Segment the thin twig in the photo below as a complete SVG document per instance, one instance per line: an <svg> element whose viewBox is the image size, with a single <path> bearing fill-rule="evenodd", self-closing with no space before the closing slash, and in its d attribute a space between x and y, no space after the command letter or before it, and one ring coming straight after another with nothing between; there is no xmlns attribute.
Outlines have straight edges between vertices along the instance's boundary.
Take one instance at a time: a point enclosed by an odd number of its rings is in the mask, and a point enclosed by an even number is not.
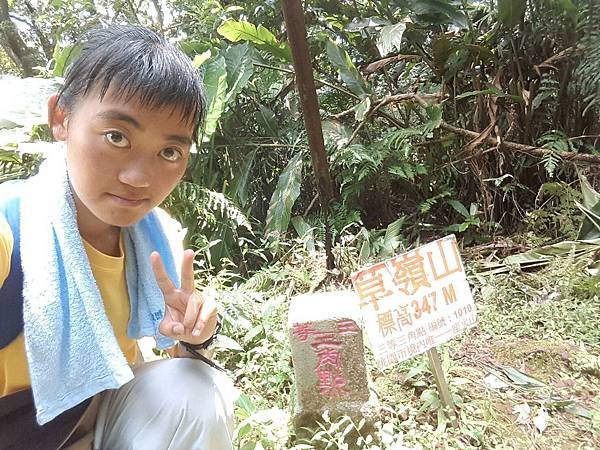
<svg viewBox="0 0 600 450"><path fill-rule="evenodd" d="M357 95L341 87L328 82L328 81L315 77L315 81L322 84L327 86L333 89L348 95L356 99L361 99ZM253 65L255 66L278 71L294 75L296 74L293 70L282 68L283 67L272 66L260 63L254 62Z"/></svg>

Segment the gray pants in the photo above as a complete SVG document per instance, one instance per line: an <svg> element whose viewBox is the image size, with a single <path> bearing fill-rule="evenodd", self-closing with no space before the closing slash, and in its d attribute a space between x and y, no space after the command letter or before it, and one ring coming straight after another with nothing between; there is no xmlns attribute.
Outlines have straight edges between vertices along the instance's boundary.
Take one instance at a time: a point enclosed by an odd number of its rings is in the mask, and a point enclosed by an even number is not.
<svg viewBox="0 0 600 450"><path fill-rule="evenodd" d="M222 373L197 360L186 358L176 358L147 363L134 370L135 378L119 389L105 392L97 417L94 436L94 449L127 450L225 450L232 449L234 389L230 380Z"/></svg>

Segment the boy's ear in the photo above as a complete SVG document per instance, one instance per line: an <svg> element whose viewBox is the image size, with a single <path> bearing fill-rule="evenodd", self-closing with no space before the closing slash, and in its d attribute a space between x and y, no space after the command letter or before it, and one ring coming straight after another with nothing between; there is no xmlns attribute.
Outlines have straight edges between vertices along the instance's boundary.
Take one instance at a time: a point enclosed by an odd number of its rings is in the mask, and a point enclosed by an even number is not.
<svg viewBox="0 0 600 450"><path fill-rule="evenodd" d="M48 124L53 138L58 141L65 141L67 137L67 123L68 117L67 112L58 105L58 94L53 94L48 101Z"/></svg>

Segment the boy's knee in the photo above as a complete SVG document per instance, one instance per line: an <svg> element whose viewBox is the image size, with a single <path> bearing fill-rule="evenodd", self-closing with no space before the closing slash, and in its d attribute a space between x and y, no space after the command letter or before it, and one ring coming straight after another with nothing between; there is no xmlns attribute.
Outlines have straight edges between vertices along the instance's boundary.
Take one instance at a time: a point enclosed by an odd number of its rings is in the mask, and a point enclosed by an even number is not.
<svg viewBox="0 0 600 450"><path fill-rule="evenodd" d="M230 442L233 431L233 413L234 391L231 381L227 377L200 361L186 358L175 359L157 361L141 367L135 373L135 379L117 391L110 393L105 400L105 418L97 423L102 429L102 442L116 444L113 438L118 439L120 445L126 444L123 440L139 440L129 448L139 448L139 441L157 443L156 449L163 448L230 448Z"/></svg>
<svg viewBox="0 0 600 450"><path fill-rule="evenodd" d="M176 358L161 362L140 375L147 377L144 381L144 389L148 389L145 395L154 396L159 408L164 411L169 411L174 414L185 408L186 414L199 420L208 427L214 422L218 422L233 415L233 388L230 380L223 374L210 367L201 361L188 358Z"/></svg>

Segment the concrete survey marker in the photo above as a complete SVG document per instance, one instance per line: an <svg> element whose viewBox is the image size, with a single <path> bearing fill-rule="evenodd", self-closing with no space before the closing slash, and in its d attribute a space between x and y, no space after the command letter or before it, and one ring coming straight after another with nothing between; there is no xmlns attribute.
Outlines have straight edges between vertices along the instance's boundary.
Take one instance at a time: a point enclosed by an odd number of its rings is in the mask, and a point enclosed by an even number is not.
<svg viewBox="0 0 600 450"><path fill-rule="evenodd" d="M328 411L332 418L344 415L349 416L358 423L363 417L370 423L377 411L377 402L370 393L368 376L365 362L362 332L359 325L358 296L349 290L338 292L303 294L292 299L288 319L288 329L296 382L297 402L294 418L296 427L314 426L315 421L320 419L324 411Z"/></svg>

